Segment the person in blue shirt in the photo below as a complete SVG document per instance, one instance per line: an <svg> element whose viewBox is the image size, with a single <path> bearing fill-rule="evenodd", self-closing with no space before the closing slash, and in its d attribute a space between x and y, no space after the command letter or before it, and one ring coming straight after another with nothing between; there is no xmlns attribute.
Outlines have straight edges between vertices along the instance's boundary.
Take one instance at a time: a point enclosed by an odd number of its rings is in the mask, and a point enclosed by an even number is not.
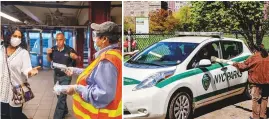
<svg viewBox="0 0 269 119"><path fill-rule="evenodd" d="M103 108L107 106L114 98L116 94L117 81L118 73L117 69L113 64L113 63L107 60L102 60L93 70L93 71L87 79L87 86L77 85L75 85L71 86L66 93L71 95L76 92L80 94L85 101L90 103L91 104L96 108ZM99 36L95 36L98 37L102 36L104 37L100 40L98 42L94 36L94 46L97 52L94 55L95 59L96 58L102 54L102 53L112 49L119 49L119 45L118 43L120 36L119 34L112 34L115 33L119 33L118 28L116 24L112 22L106 22L99 25L102 27L97 28L93 25L91 26L95 32L98 34L102 34ZM79 75L85 70L80 68L69 67L70 70L66 72L70 76L74 74ZM102 41L106 41L103 39L107 39L109 42L108 44Z"/></svg>
<svg viewBox="0 0 269 119"><path fill-rule="evenodd" d="M52 61L56 63L63 64L67 66L72 66L74 61L78 59L78 57L74 49L66 45L65 44L65 38L63 33L59 33L56 35L56 39L57 45L51 48L48 48L47 51L47 59L48 61ZM66 101L67 95L65 94L59 94L61 95L57 96L58 99L54 115L54 119L63 119L68 112L68 109ZM54 83L55 85L57 81L61 85L70 85L72 78L71 76L67 76L64 72L59 69L55 68L54 71Z"/></svg>

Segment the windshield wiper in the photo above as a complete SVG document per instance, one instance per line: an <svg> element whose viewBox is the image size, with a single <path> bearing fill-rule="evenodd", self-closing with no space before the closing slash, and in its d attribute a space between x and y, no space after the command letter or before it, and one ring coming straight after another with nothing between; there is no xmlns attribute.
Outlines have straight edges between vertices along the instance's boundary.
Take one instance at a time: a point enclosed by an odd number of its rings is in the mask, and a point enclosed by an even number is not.
<svg viewBox="0 0 269 119"><path fill-rule="evenodd" d="M140 62L132 60L130 60L126 63L135 64L136 64L140 63Z"/></svg>
<svg viewBox="0 0 269 119"><path fill-rule="evenodd" d="M163 65L155 63L144 62L138 61L130 60L126 63L135 64L144 64L149 65L162 66L166 66L164 65Z"/></svg>
<svg viewBox="0 0 269 119"><path fill-rule="evenodd" d="M144 62L139 62L139 64L154 65L157 66L165 66L163 65L154 63Z"/></svg>

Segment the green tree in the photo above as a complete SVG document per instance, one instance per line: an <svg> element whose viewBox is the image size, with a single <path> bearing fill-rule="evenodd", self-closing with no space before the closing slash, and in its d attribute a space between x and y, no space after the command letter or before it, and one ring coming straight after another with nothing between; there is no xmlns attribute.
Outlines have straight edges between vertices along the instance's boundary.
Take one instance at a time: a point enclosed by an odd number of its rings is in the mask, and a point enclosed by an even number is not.
<svg viewBox="0 0 269 119"><path fill-rule="evenodd" d="M191 7L189 6L184 6L182 7L178 10L178 11L173 14L173 15L175 18L175 19L179 21L178 30L188 31L191 23Z"/></svg>
<svg viewBox="0 0 269 119"><path fill-rule="evenodd" d="M132 31L135 31L135 18L130 16L126 16L125 18L124 16L124 31L127 31L128 29L132 29Z"/></svg>
<svg viewBox="0 0 269 119"><path fill-rule="evenodd" d="M254 44L255 44L254 41L256 41L256 44L261 44L263 39L263 37L268 29L269 24L268 19L266 21L264 18L264 2L262 1L212 1L208 2L204 1L199 1L197 2L192 2L191 13L191 17L193 25L192 26L192 30L197 31L224 31L229 32L235 30L239 30L241 35L245 38L251 49Z"/></svg>
<svg viewBox="0 0 269 119"><path fill-rule="evenodd" d="M171 33L170 32L174 31L178 23L177 21L172 14L172 13L166 10L162 9L159 10L150 12L149 17L150 23L149 21L150 25L150 30L151 34L153 32Z"/></svg>

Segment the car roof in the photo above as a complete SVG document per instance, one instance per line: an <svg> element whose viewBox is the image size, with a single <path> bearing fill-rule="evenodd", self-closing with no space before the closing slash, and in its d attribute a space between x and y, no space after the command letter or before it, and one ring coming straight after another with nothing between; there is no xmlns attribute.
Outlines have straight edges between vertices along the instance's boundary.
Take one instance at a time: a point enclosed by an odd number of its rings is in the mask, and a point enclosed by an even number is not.
<svg viewBox="0 0 269 119"><path fill-rule="evenodd" d="M196 43L200 43L206 40L212 38L210 37L193 36L185 36L183 37L178 37L170 38L160 41L163 42L181 42Z"/></svg>
<svg viewBox="0 0 269 119"><path fill-rule="evenodd" d="M160 41L161 42L179 42L194 43L200 43L207 40L212 39L214 38L212 37L196 36L185 36L183 37L176 37L170 38ZM221 40L226 41L236 41L241 42L242 40L231 38L224 38Z"/></svg>
<svg viewBox="0 0 269 119"><path fill-rule="evenodd" d="M221 40L226 41L232 41L243 42L243 40L232 38L226 38L226 37Z"/></svg>

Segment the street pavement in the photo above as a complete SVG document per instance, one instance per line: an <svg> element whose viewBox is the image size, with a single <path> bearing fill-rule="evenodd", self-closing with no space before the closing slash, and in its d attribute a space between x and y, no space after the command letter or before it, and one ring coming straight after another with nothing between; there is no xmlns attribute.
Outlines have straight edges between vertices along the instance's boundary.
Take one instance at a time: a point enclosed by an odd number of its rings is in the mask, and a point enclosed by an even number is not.
<svg viewBox="0 0 269 119"><path fill-rule="evenodd" d="M55 108L57 103L57 99L56 95L52 92L53 90L54 82L53 75L53 71L51 70L42 70L44 71L40 71L39 74L29 79L29 82L33 92L35 96L36 97L25 104L24 103L23 110L24 114L26 114L28 118L41 119L53 119L54 111L55 113ZM75 119L73 115L72 106L72 100L71 96L68 96L67 103L69 111L69 113L66 117L65 119ZM73 77L72 82L71 84L75 84L76 78L77 77Z"/></svg>
<svg viewBox="0 0 269 119"><path fill-rule="evenodd" d="M252 104L251 100L247 100L242 96L239 95L211 104L201 108L197 109L194 115L194 119L249 119L252 113ZM267 114L269 118L269 114L267 112Z"/></svg>

